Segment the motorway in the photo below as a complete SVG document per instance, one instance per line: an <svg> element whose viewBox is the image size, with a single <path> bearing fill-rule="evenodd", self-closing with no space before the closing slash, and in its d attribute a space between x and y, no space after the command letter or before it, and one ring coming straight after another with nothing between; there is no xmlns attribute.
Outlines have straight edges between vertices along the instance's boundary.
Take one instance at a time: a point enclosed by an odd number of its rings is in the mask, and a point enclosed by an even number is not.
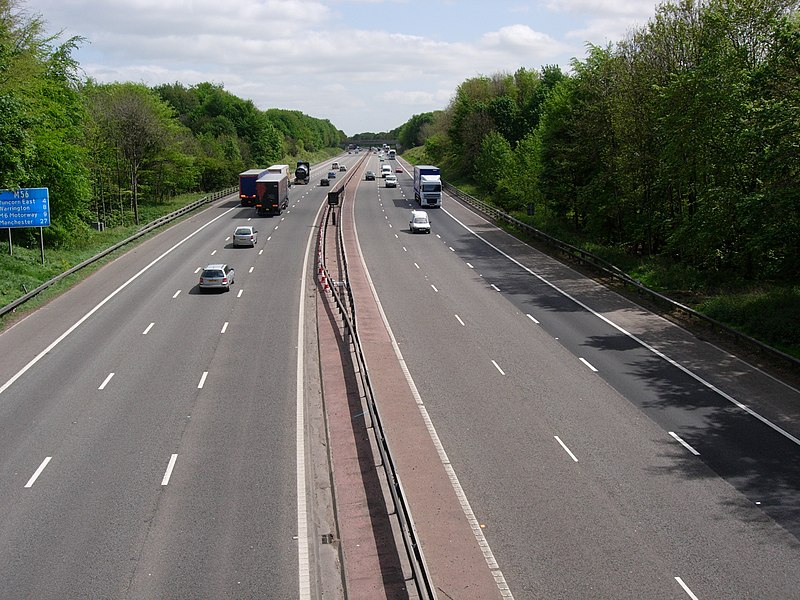
<svg viewBox="0 0 800 600"><path fill-rule="evenodd" d="M319 385L314 384L315 323L300 323L301 292L313 301L315 289L300 291L313 224L328 189L316 185L328 164L313 169L312 184L291 187L289 208L281 216L254 218L254 209L241 207L233 195L152 237L0 335L3 357L0 366L0 598L303 598L322 593L313 573L327 558L307 540L317 538L315 526L331 532L330 518L306 492L306 483L318 475L302 473L313 462L297 429L298 417L307 425L315 418L298 411L298 406L318 406ZM198 293L199 270L208 263L231 263L236 269L235 283L228 293ZM255 224L260 234L256 248L233 248L229 239L236 225ZM318 440L306 445L322 448Z"/></svg>
<svg viewBox="0 0 800 600"><path fill-rule="evenodd" d="M508 236L450 198L430 213L433 233L411 236L407 228L413 194L407 164L396 189L360 180L355 201L358 240L381 306L455 474L513 598L713 599L797 597L800 587L800 397L798 393ZM335 528L324 482L324 439L312 307L317 293L303 269L313 265L306 254L326 188L316 186L329 163L314 168L310 185L292 187L290 207L282 216L256 219L233 198L225 199L150 238L0 335L0 598L336 598L336 549L314 541ZM198 294L199 267L218 261L236 266L236 281L229 293ZM257 248L231 248L229 238L235 226L250 221L260 231ZM379 172L378 157L370 156L367 168Z"/></svg>
<svg viewBox="0 0 800 600"><path fill-rule="evenodd" d="M739 361L508 236L448 197L440 210L428 209L434 233L414 236L408 230L409 209L415 207L408 164L396 190L363 180L358 189L355 211L360 250L408 370L509 589L515 598L792 598L800 591L800 428L798 392ZM366 168L379 171L375 158Z"/></svg>

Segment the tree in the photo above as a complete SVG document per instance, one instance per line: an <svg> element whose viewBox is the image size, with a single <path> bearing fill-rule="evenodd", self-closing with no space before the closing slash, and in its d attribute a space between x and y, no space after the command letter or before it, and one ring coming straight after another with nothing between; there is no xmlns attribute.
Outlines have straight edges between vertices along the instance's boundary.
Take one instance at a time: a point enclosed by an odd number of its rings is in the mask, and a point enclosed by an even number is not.
<svg viewBox="0 0 800 600"><path fill-rule="evenodd" d="M130 200L135 223L139 224L138 204L141 171L148 161L153 161L168 145L169 140L174 131L172 124L174 113L172 108L167 104L152 90L141 84L125 83L100 86L95 97L96 103L94 113L100 121L101 129L113 143L126 164L130 189Z"/></svg>
<svg viewBox="0 0 800 600"><path fill-rule="evenodd" d="M499 182L505 177L510 174L513 168L513 155L510 144L503 135L495 131L491 131L482 139L480 151L475 160L476 171L475 176L476 181L489 191L495 190Z"/></svg>

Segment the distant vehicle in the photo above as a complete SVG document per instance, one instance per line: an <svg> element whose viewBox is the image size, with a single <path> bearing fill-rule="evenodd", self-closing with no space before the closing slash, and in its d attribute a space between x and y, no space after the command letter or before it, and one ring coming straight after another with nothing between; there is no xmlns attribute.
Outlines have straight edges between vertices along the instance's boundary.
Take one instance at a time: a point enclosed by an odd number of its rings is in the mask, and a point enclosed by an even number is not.
<svg viewBox="0 0 800 600"><path fill-rule="evenodd" d="M431 165L414 165L414 190L415 200L419 203L421 207L440 207L442 202L442 188L439 168Z"/></svg>
<svg viewBox="0 0 800 600"><path fill-rule="evenodd" d="M375 179L375 173L372 171L367 170L365 174L365 180L370 181L374 181Z"/></svg>
<svg viewBox="0 0 800 600"><path fill-rule="evenodd" d="M392 169L390 165L382 165L381 168L381 177L384 178L388 175L392 173Z"/></svg>
<svg viewBox="0 0 800 600"><path fill-rule="evenodd" d="M334 161L333 163L332 161L331 169L333 170L338 171L339 167L339 163Z"/></svg>
<svg viewBox="0 0 800 600"><path fill-rule="evenodd" d="M200 290L213 289L221 289L229 291L232 284L234 283L235 271L233 267L226 264L210 264L205 267L201 273L198 286Z"/></svg>
<svg viewBox="0 0 800 600"><path fill-rule="evenodd" d="M297 166L295 172L295 184L309 184L310 180L310 163L303 161L298 161Z"/></svg>
<svg viewBox="0 0 800 600"><path fill-rule="evenodd" d="M280 215L283 209L288 206L288 193L289 181L287 173L267 173L257 181L257 198L255 206L259 216L274 214Z"/></svg>
<svg viewBox="0 0 800 600"><path fill-rule="evenodd" d="M411 218L409 224L410 233L430 233L430 223L428 215L426 211L416 210L411 210Z"/></svg>
<svg viewBox="0 0 800 600"><path fill-rule="evenodd" d="M341 172L345 172L347 171L347 167L344 165L340 165L339 170Z"/></svg>
<svg viewBox="0 0 800 600"><path fill-rule="evenodd" d="M396 158L396 150L394 149L389 149L387 152L388 158L391 160L395 160Z"/></svg>
<svg viewBox="0 0 800 600"><path fill-rule="evenodd" d="M244 246L250 246L255 247L257 243L257 237L258 231L251 226L240 226L236 228L232 237L232 241L233 247Z"/></svg>
<svg viewBox="0 0 800 600"><path fill-rule="evenodd" d="M337 177L336 171L329 171L327 177L329 179L333 179Z"/></svg>
<svg viewBox="0 0 800 600"><path fill-rule="evenodd" d="M393 187L391 188L396 188L397 186L397 179L396 175L392 174L390 174L385 176L385 187L388 188Z"/></svg>
<svg viewBox="0 0 800 600"><path fill-rule="evenodd" d="M320 186L329 186L330 184L329 179L325 178L321 178L320 182Z"/></svg>
<svg viewBox="0 0 800 600"><path fill-rule="evenodd" d="M241 206L254 206L256 198L256 181L262 176L267 173L267 169L263 168L253 168L239 174L239 194Z"/></svg>
<svg viewBox="0 0 800 600"><path fill-rule="evenodd" d="M403 173L404 171L402 167L401 166L397 166L395 169L395 172L398 173Z"/></svg>

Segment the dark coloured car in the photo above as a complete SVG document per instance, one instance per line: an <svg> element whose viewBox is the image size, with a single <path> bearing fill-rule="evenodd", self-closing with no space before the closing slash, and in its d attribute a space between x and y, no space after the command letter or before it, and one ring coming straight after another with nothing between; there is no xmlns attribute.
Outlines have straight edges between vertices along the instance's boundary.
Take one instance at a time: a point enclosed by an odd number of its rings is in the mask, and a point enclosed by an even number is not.
<svg viewBox="0 0 800 600"><path fill-rule="evenodd" d="M325 178L322 178L320 181L320 186L329 186L330 184L329 179Z"/></svg>
<svg viewBox="0 0 800 600"><path fill-rule="evenodd" d="M367 170L365 174L365 180L370 181L370 180L373 181L375 180L375 173L372 171Z"/></svg>

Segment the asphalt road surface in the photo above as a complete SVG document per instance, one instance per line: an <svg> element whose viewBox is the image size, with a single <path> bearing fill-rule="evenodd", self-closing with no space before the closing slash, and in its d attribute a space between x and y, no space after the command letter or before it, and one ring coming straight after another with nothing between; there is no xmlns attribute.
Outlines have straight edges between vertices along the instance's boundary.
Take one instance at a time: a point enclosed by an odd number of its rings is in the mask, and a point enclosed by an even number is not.
<svg viewBox="0 0 800 600"><path fill-rule="evenodd" d="M309 544L299 512L298 458L305 460L297 435L297 372L300 293L306 246L327 188L318 188L318 177L329 165L315 167L311 185L291 188L290 207L280 216L256 219L253 208L242 208L234 195L152 237L0 335L3 354L0 369L0 598L298 598L318 590L307 562ZM229 293L199 293L199 269L212 262L233 264L236 278ZM232 248L231 233L240 224L253 224L259 232L256 248Z"/></svg>
<svg viewBox="0 0 800 600"><path fill-rule="evenodd" d="M430 210L433 233L411 236L407 227L413 195L409 173L401 173L397 190L361 180L356 201L359 241L384 311L446 453L514 598L793 598L800 588L800 471L798 393L507 236L449 198L441 210ZM0 335L0 598L304 598L321 593L305 554L318 552L302 506L306 442L298 442L298 333L304 252L326 189L317 185L328 164L315 167L310 185L292 187L290 209L277 217L253 219L253 212L229 198L146 241ZM236 277L231 292L200 294L196 286L201 266L219 261L235 265ZM255 224L260 233L256 248L231 248L229 238L236 224ZM380 171L376 156L366 168Z"/></svg>
<svg viewBox="0 0 800 600"><path fill-rule="evenodd" d="M800 462L798 392L776 381L511 238L447 197L441 209L429 209L433 232L415 236L408 231L409 210L416 207L409 173L398 174L401 187L387 190L381 182L360 182L356 208L359 243L381 302L412 377L485 536L515 598L795 598L800 588ZM377 171L377 158L367 167Z"/></svg>

